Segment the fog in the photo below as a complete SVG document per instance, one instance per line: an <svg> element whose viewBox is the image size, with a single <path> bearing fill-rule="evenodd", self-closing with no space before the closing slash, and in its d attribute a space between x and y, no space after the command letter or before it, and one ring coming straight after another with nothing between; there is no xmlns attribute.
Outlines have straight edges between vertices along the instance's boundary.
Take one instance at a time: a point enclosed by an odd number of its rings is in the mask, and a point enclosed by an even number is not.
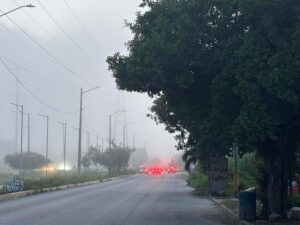
<svg viewBox="0 0 300 225"><path fill-rule="evenodd" d="M16 128L16 108L9 103L24 104L24 112L31 114L31 150L43 154L45 150L46 134L46 122L39 114L48 115L50 119L49 132L49 158L59 163L62 159L62 128L58 121L67 122L67 141L68 161L75 162L77 154L78 131L73 128L78 128L80 87L86 90L101 85L100 89L84 94L83 99L83 130L90 132L90 144L96 145L96 135L104 140L104 147L108 146L108 139L109 115L119 110L126 109L126 113L117 113L112 120L113 136L117 143L122 142L122 127L126 124L133 123L128 128L128 145L133 146L133 133L136 147L146 146L148 153L151 157L167 157L176 154L174 138L164 130L164 125L158 125L146 116L153 101L144 94L123 92L117 90L115 82L107 68L106 57L117 52L126 53L125 42L131 39L132 35L128 28L124 28L124 20L133 21L141 0L50 0L33 0L31 2L36 8L26 8L14 12L8 15L16 24L12 23L7 17L0 17L0 57L10 70L0 63L0 142L13 142L16 136L15 129L20 130L20 113L18 120L18 124ZM20 5L28 5L31 1L23 0L0 0L0 8L4 13ZM24 115L24 151L27 151L27 117ZM84 153L88 135L83 131L82 148ZM27 89L26 91L22 85L18 85L13 75L17 76ZM43 7L49 12L53 19L48 16ZM7 153L7 149L0 150ZM13 152L17 149L9 149ZM21 29L17 28L16 23Z"/></svg>

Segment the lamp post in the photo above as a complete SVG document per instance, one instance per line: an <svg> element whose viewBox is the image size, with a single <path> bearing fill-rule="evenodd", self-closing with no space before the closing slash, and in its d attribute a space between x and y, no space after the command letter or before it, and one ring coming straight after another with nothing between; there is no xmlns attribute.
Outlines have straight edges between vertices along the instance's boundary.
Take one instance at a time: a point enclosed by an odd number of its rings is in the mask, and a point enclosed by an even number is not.
<svg viewBox="0 0 300 225"><path fill-rule="evenodd" d="M112 130L111 132L112 129L111 128L111 122L112 116L116 115L118 113L122 112L126 112L126 110L119 110L109 115L109 150L111 150L112 141L111 134Z"/></svg>
<svg viewBox="0 0 300 225"><path fill-rule="evenodd" d="M81 88L80 93L80 108L79 125L79 129L78 146L78 157L77 168L79 174L81 171L81 147L82 131L82 113L83 107L82 109L83 101L83 94L87 93L96 89L100 88L100 86L96 86L98 87L95 87L85 91Z"/></svg>
<svg viewBox="0 0 300 225"><path fill-rule="evenodd" d="M2 17L8 14L13 12L22 8L28 7L29 8L34 8L35 6L31 4L27 5L20 6L7 12L0 15L0 17Z"/></svg>

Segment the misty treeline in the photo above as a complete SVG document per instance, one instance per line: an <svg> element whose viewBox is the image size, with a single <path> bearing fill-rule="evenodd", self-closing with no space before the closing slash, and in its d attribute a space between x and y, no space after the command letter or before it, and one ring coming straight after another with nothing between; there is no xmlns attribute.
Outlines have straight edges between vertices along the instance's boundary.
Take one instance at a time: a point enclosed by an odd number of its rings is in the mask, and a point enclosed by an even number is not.
<svg viewBox="0 0 300 225"><path fill-rule="evenodd" d="M87 169L91 166L98 167L98 166L102 166L106 167L110 175L111 174L115 174L125 170L128 165L131 154L134 150L130 148L125 148L125 149L113 143L111 149L107 149L103 152L98 149L99 148L93 147L94 146L89 147L88 152L83 155L82 159L82 163L83 167Z"/></svg>
<svg viewBox="0 0 300 225"><path fill-rule="evenodd" d="M267 217L274 213L286 216L288 201L288 184L295 175L299 148L300 118L300 1L290 0L258 0L254 1L244 0L143 0L141 6L144 12L138 13L135 21L127 24L134 36L127 44L129 54L125 55L118 53L108 58L107 61L119 88L123 90L145 93L155 99L151 117L159 123L165 123L167 131L177 134L178 149L185 151L184 156L187 165L198 160L204 162L213 157L232 156L234 147L238 147L240 156L248 152L253 152L261 163L258 184L263 205L262 216Z"/></svg>
<svg viewBox="0 0 300 225"><path fill-rule="evenodd" d="M43 155L33 152L26 152L22 154L22 169L25 170L30 170L39 169L43 168L46 164L46 159ZM20 153L16 153L12 154L9 154L4 157L4 161L7 165L13 169L17 170L21 170L21 157ZM52 161L48 159L48 164L52 163Z"/></svg>

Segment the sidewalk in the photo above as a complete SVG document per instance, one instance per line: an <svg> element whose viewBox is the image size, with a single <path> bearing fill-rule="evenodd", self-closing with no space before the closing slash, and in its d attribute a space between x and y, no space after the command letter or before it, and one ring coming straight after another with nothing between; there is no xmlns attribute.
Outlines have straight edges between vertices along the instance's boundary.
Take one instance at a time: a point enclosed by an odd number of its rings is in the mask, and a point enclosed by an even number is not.
<svg viewBox="0 0 300 225"><path fill-rule="evenodd" d="M253 221L250 222L242 220L239 220L239 200L236 198L216 197L208 196L211 200L225 211L230 214L230 216L239 221L238 224L243 225L300 225L300 221L283 220L276 222L271 222L264 220L258 220L251 222Z"/></svg>

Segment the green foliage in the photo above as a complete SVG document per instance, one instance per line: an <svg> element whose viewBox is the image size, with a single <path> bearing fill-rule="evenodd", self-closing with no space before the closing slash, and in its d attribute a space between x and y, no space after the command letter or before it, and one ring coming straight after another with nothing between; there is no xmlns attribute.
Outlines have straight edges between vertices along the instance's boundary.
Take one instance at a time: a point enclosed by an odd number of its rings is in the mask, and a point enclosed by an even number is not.
<svg viewBox="0 0 300 225"><path fill-rule="evenodd" d="M300 194L297 194L295 193L289 196L289 200L291 205L291 207L300 207Z"/></svg>
<svg viewBox="0 0 300 225"><path fill-rule="evenodd" d="M199 192L203 194L206 194L208 190L208 177L201 169L197 168L195 171L191 172L191 173L187 179L187 184L194 188Z"/></svg>
<svg viewBox="0 0 300 225"><path fill-rule="evenodd" d="M168 131L172 133L177 132L178 148L185 150L184 158L187 165L200 159L206 159L212 156L227 156L232 154L232 145L237 145L241 154L255 150L264 163L260 184L269 202L272 211L266 210L268 214L275 212L284 214L287 195L285 185L296 164L295 154L300 132L300 75L300 1L288 0L265 1L203 0L166 0L146 1L141 6L147 11L137 14L136 22L127 24L134 35L133 39L127 43L129 54L125 56L118 53L108 58L107 61L119 88L124 90L142 92L155 98L151 116L156 122L165 124ZM272 191L266 195L267 190Z"/></svg>
<svg viewBox="0 0 300 225"><path fill-rule="evenodd" d="M45 165L46 161L45 157L43 155L33 152L27 152L22 154L22 161L23 169L26 170L30 170L42 168ZM21 157L19 153L14 153L16 154L10 154L5 156L4 160L6 164L8 164L11 168L16 170L20 170L20 163ZM48 165L52 161L48 159Z"/></svg>
<svg viewBox="0 0 300 225"><path fill-rule="evenodd" d="M240 184L239 189L242 190L252 187L256 187L258 186L257 181L259 176L259 172L258 168L261 162L255 154L256 153L246 153L239 159L238 164L239 168ZM228 177L230 182L233 183L234 171L234 159L230 156L228 159Z"/></svg>
<svg viewBox="0 0 300 225"><path fill-rule="evenodd" d="M89 168L92 163L94 166L101 165L106 166L109 171L109 173L117 174L121 172L120 171L124 170L125 172L125 168L128 167L128 163L132 152L133 152L133 150L128 148L124 149L114 144L113 145L112 149L108 149L107 148L105 152L102 152L98 149L94 147L90 147L88 152L82 157L82 164L85 168Z"/></svg>

